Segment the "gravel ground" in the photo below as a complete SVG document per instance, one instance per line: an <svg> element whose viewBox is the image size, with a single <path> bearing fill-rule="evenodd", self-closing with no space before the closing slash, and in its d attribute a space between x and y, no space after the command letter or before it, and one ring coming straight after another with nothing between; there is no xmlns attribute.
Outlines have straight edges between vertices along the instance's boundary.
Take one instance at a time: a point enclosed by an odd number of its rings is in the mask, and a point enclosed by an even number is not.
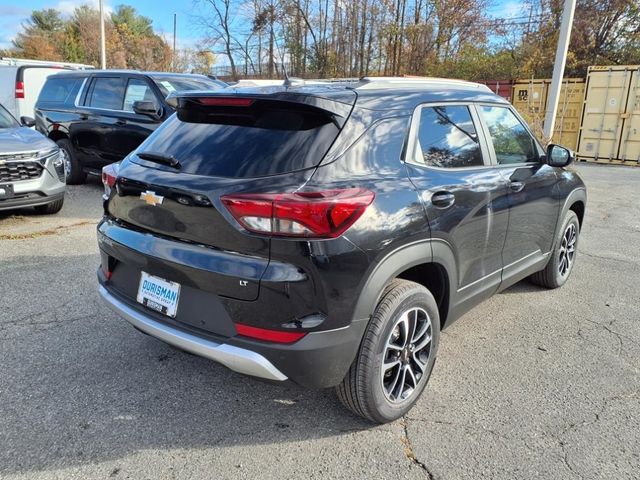
<svg viewBox="0 0 640 480"><path fill-rule="evenodd" d="M589 203L575 270L564 288L550 292L522 282L484 303L445 330L432 380L421 400L404 420L375 428L344 411L331 391L311 392L291 386L271 385L236 374L212 362L177 351L132 329L99 302L94 271L99 266L94 226L101 213L99 182L70 188L63 212L51 217L38 216L26 210L0 217L0 479L57 479L368 478L425 478L444 479L515 478L640 479L640 305L638 301L640 234L640 169L577 165L589 189Z"/></svg>

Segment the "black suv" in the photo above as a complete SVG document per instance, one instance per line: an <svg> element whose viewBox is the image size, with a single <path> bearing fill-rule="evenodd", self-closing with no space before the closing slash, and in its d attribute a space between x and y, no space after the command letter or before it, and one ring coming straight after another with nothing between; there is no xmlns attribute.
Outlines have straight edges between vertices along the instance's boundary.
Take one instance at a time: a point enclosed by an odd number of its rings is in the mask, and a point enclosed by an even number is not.
<svg viewBox="0 0 640 480"><path fill-rule="evenodd" d="M84 182L87 172L98 174L103 166L121 160L134 149L167 118L175 112L165 99L170 94L178 91L213 90L224 88L225 84L202 75L110 70L84 70L78 71L62 72L48 77L35 105L36 129L59 144L66 166L67 183L75 184Z"/></svg>
<svg viewBox="0 0 640 480"><path fill-rule="evenodd" d="M289 380L309 388L337 387L338 396L350 410L375 422L388 422L406 413L423 391L433 368L442 328L483 300L527 277L547 288L561 287L571 273L586 202L585 186L577 174L565 168L573 159L571 151L553 144L545 151L510 105L481 85L451 80L415 79L364 79L357 83L301 85L176 95L177 112L124 161L104 206L105 214L98 227L100 293L109 306L142 331L175 346L222 363L235 371L277 381Z"/></svg>

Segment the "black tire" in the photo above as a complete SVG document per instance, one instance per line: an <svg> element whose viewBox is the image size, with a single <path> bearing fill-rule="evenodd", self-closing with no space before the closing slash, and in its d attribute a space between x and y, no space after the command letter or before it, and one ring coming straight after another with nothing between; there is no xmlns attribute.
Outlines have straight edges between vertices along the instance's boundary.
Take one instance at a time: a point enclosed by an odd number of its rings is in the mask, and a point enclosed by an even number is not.
<svg viewBox="0 0 640 480"><path fill-rule="evenodd" d="M433 296L425 287L414 282L403 280L394 280L386 289L374 312L365 332L358 354L341 384L336 387L337 396L344 405L356 414L376 423L386 423L400 418L410 410L420 396L427 383L434 365L439 341L440 323L437 305ZM415 356L409 350L398 353L388 347L388 342L392 342L396 331L401 332L400 322L403 313L416 311L416 324L423 328L426 322L418 320L418 316L426 314L429 321L431 341L418 352L424 362L424 368L421 374ZM417 372L414 377L418 377L417 382L410 382L411 377L407 376L408 382L414 385L405 398L399 398L405 393L404 383L396 390L392 385L400 379L394 376L397 371L399 376L408 365ZM392 363L401 362L398 366L385 371L387 375L382 374L384 360ZM419 333L414 326L412 334L407 337L413 346L413 335ZM399 391L400 395L391 398L388 389ZM418 345L426 340L426 337L415 337ZM389 389L385 384L385 379L389 380ZM398 336L397 341L403 341Z"/></svg>
<svg viewBox="0 0 640 480"><path fill-rule="evenodd" d="M561 287L568 279L575 263L580 232L580 226L578 218L575 212L569 211L566 215L561 227L557 235L554 248L551 254L551 258L544 269L532 275L530 279L534 284L551 289ZM565 237L572 228L575 233L575 238L573 243L571 257L567 251L567 240ZM568 264L563 264L563 256Z"/></svg>
<svg viewBox="0 0 640 480"><path fill-rule="evenodd" d="M74 184L82 184L85 182L87 174L83 171L82 166L75 156L70 141L67 139L61 139L56 142L59 147L64 150L65 153L68 157L69 161L65 163L66 179L66 183L71 185Z"/></svg>
<svg viewBox="0 0 640 480"><path fill-rule="evenodd" d="M55 214L59 212L62 208L64 203L64 198L63 198L44 205L41 205L34 207L38 214Z"/></svg>

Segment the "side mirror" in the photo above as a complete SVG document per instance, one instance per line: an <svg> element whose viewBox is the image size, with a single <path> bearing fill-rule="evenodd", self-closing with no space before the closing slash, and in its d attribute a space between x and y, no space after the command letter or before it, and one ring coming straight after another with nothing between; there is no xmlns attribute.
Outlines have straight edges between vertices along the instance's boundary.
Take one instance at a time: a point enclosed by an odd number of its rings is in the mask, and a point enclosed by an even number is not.
<svg viewBox="0 0 640 480"><path fill-rule="evenodd" d="M20 119L21 125L28 127L32 127L35 126L36 122L35 121L32 117L26 116L21 116Z"/></svg>
<svg viewBox="0 0 640 480"><path fill-rule="evenodd" d="M138 114L146 115L156 120L160 118L159 110L155 103L151 101L135 101L133 104L133 111Z"/></svg>
<svg viewBox="0 0 640 480"><path fill-rule="evenodd" d="M569 149L559 145L554 144L550 144L547 148L546 158L547 162L550 166L557 167L565 167L572 163L575 159L574 153Z"/></svg>

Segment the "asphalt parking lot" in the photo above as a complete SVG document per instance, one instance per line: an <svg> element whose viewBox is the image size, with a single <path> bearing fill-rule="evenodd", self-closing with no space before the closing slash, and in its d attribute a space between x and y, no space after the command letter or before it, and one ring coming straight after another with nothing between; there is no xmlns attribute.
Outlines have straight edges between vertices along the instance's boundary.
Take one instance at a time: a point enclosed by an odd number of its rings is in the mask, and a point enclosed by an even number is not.
<svg viewBox="0 0 640 480"><path fill-rule="evenodd" d="M101 213L101 185L94 178L89 185L69 187L64 210L53 217L38 216L26 210L0 216L0 479L81 479L356 478L511 479L515 478L618 479L640 478L640 231L640 168L576 165L588 186L589 199L577 263L570 281L561 289L550 292L523 282L490 299L444 331L436 367L427 391L406 419L384 426L371 426L343 409L331 391L311 392L291 386L272 385L241 376L211 362L178 351L137 332L100 303L94 274L99 263L94 226Z"/></svg>

